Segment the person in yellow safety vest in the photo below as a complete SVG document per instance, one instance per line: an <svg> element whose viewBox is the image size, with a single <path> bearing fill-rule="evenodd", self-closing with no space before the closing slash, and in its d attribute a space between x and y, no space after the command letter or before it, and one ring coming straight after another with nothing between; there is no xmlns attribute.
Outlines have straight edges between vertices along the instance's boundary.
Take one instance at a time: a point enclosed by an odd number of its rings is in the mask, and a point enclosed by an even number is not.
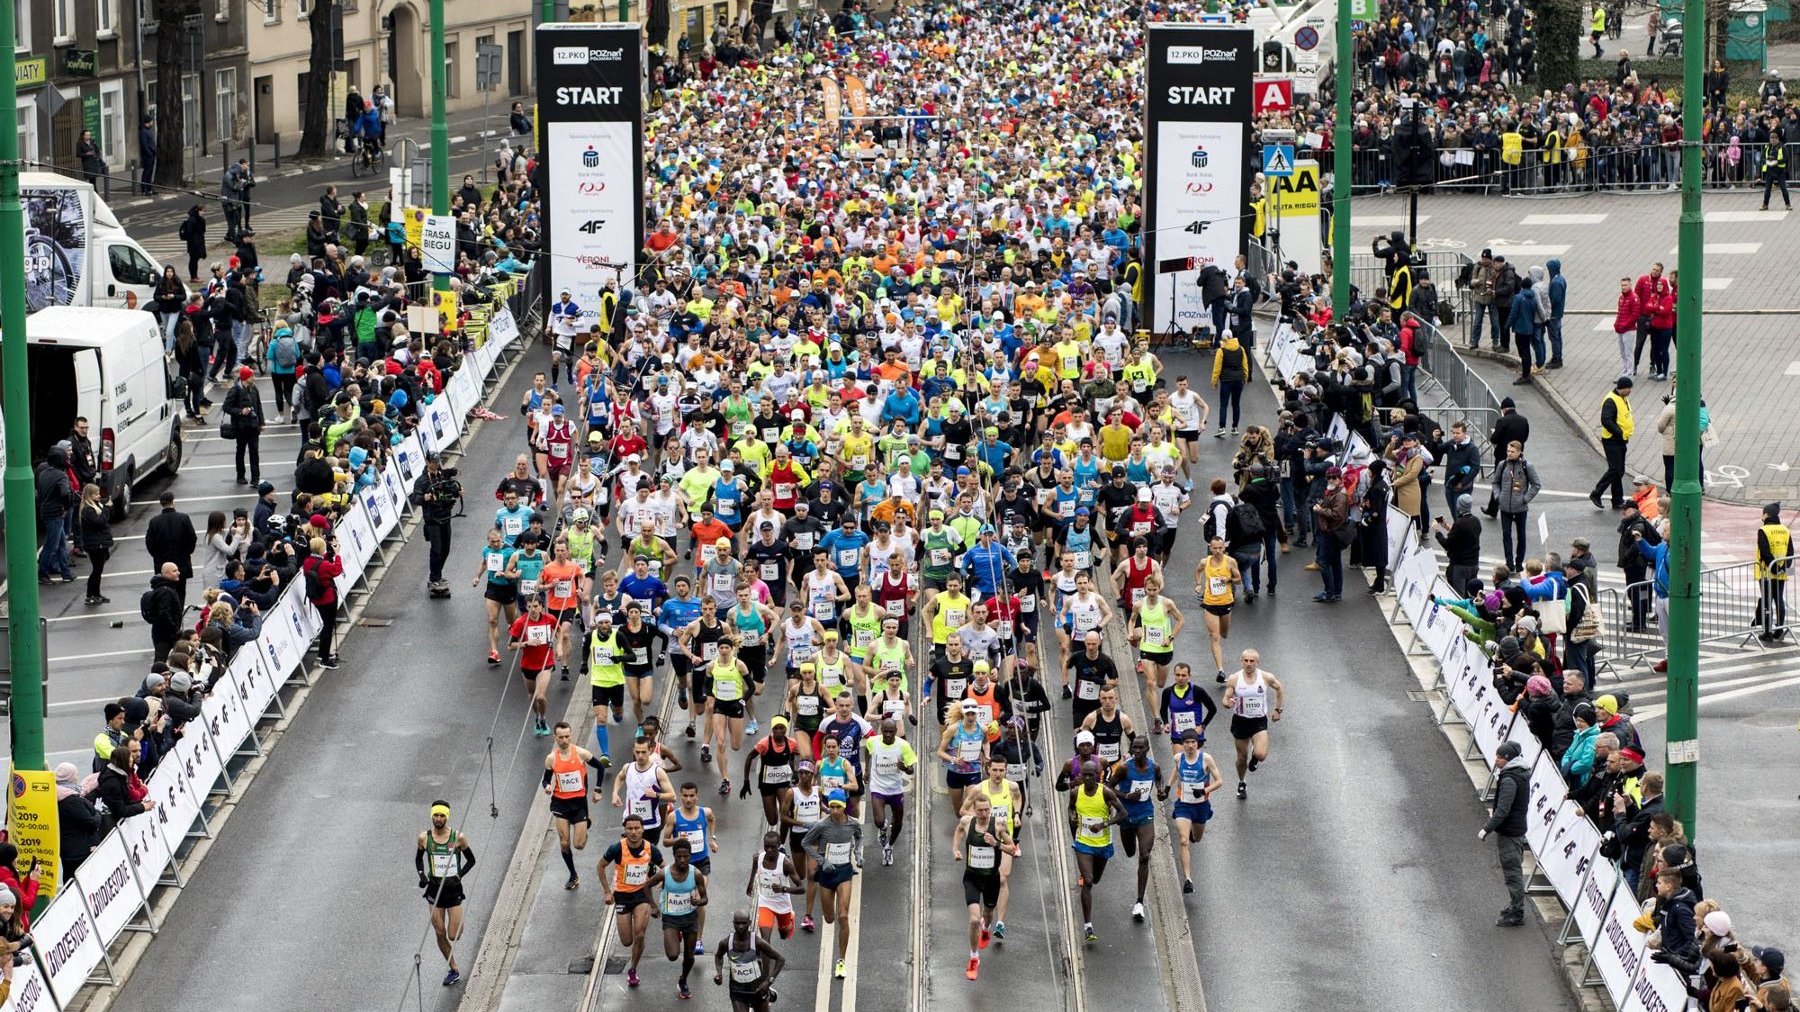
<svg viewBox="0 0 1800 1012"><path fill-rule="evenodd" d="M1607 467L1589 497L1595 508L1604 508L1601 499L1602 493L1610 490L1611 508L1616 511L1622 508L1624 501L1623 479L1628 445L1634 430L1633 414L1629 399L1634 383L1630 375L1621 375L1615 382L1614 389L1603 398L1599 431Z"/></svg>
<svg viewBox="0 0 1800 1012"><path fill-rule="evenodd" d="M1757 534L1757 555L1754 567L1754 575L1758 583L1760 594L1752 624L1761 627L1757 637L1764 642L1780 641L1785 635L1785 590L1791 565L1792 538L1790 532L1780 518L1780 502L1770 502L1763 507L1763 522Z"/></svg>
<svg viewBox="0 0 1800 1012"><path fill-rule="evenodd" d="M601 333L610 338L614 330L614 323L619 301L618 295L610 281L607 286L600 294L600 304L597 323Z"/></svg>
<svg viewBox="0 0 1800 1012"><path fill-rule="evenodd" d="M1598 59L1602 57L1603 53L1600 41L1607 31L1607 12L1603 3L1596 3L1590 27L1590 41L1594 48L1593 58Z"/></svg>
<svg viewBox="0 0 1800 1012"><path fill-rule="evenodd" d="M1404 310L1410 302L1413 290L1413 282L1411 265L1403 260L1393 273L1389 282L1388 295L1389 304L1397 314Z"/></svg>

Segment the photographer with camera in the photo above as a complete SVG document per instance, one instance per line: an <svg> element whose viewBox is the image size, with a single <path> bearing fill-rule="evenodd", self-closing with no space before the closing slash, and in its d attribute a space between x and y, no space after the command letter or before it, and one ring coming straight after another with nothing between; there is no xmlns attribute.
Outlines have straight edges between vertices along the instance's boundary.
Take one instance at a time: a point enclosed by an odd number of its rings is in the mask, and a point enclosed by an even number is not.
<svg viewBox="0 0 1800 1012"><path fill-rule="evenodd" d="M451 549L451 521L459 512L462 496L462 487L456 479L457 469L444 467L440 456L434 453L427 456L425 470L416 481L410 499L413 505L423 508L422 528L430 549L428 589L434 597L450 597L450 589L442 571Z"/></svg>

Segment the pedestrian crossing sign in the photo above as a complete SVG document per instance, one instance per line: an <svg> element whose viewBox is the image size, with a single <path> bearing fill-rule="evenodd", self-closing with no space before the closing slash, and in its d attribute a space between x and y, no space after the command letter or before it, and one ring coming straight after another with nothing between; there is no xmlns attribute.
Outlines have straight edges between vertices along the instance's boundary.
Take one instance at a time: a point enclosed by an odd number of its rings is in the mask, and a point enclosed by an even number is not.
<svg viewBox="0 0 1800 1012"><path fill-rule="evenodd" d="M1264 144L1263 149L1262 170L1264 175L1272 177L1291 177L1294 172L1295 150L1292 144Z"/></svg>

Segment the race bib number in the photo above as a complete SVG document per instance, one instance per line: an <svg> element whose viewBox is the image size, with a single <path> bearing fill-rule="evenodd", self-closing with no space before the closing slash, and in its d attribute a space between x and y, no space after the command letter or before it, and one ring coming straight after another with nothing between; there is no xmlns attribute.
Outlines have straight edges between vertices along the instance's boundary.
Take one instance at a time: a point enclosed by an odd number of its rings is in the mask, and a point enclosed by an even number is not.
<svg viewBox="0 0 1800 1012"><path fill-rule="evenodd" d="M1005 776L1008 781L1015 783L1023 783L1027 776L1027 764L1021 762L1017 763L1007 763Z"/></svg>
<svg viewBox="0 0 1800 1012"><path fill-rule="evenodd" d="M1081 816L1079 822L1081 835L1092 837L1104 835L1107 825L1107 820L1099 817Z"/></svg>
<svg viewBox="0 0 1800 1012"><path fill-rule="evenodd" d="M1130 601L1133 606L1140 604L1146 598L1146 592L1144 588L1139 587L1130 589Z"/></svg>
<svg viewBox="0 0 1800 1012"><path fill-rule="evenodd" d="M1182 780L1180 787L1180 800L1185 803L1194 804L1199 803L1205 799L1205 787L1201 782Z"/></svg>
<svg viewBox="0 0 1800 1012"><path fill-rule="evenodd" d="M433 877L442 879L456 876L457 862L455 853L432 853L431 858L432 873Z"/></svg>
<svg viewBox="0 0 1800 1012"><path fill-rule="evenodd" d="M726 573L722 573L713 575L712 583L714 590L720 592L732 592L735 586L733 575Z"/></svg>
<svg viewBox="0 0 1800 1012"><path fill-rule="evenodd" d="M1065 500L1058 503L1058 511L1061 518L1066 519L1071 519L1074 515L1076 505L1074 500Z"/></svg>
<svg viewBox="0 0 1800 1012"><path fill-rule="evenodd" d="M753 984L760 979L762 974L759 961L754 960L743 962L732 961L732 979L734 983L746 985Z"/></svg>
<svg viewBox="0 0 1800 1012"><path fill-rule="evenodd" d="M840 568L853 568L858 564L860 552L858 548L838 550L837 555L837 563Z"/></svg>
<svg viewBox="0 0 1800 1012"><path fill-rule="evenodd" d="M523 519L515 516L504 517L502 528L504 533L509 536L516 536L523 531L525 525Z"/></svg>
<svg viewBox="0 0 1800 1012"><path fill-rule="evenodd" d="M971 846L968 851L967 864L970 869L979 871L992 870L996 864L996 848L989 846Z"/></svg>
<svg viewBox="0 0 1800 1012"><path fill-rule="evenodd" d="M535 579L522 579L520 585L520 591L521 595L528 596L537 592L539 582Z"/></svg>
<svg viewBox="0 0 1800 1012"><path fill-rule="evenodd" d="M966 690L967 678L946 679L945 686L946 699L957 700L961 698Z"/></svg>
<svg viewBox="0 0 1800 1012"><path fill-rule="evenodd" d="M700 655L702 660L709 662L715 660L717 656L717 642L706 642L701 645Z"/></svg>
<svg viewBox="0 0 1800 1012"><path fill-rule="evenodd" d="M951 561L951 554L950 550L943 548L933 548L930 552L930 564L934 567L941 567L948 566Z"/></svg>
<svg viewBox="0 0 1800 1012"><path fill-rule="evenodd" d="M764 562L759 565L759 578L767 583L776 581L779 577L780 573L780 565L776 562Z"/></svg>
<svg viewBox="0 0 1800 1012"><path fill-rule="evenodd" d="M629 864L625 867L624 881L627 886L642 886L647 883L649 867L647 863Z"/></svg>
<svg viewBox="0 0 1800 1012"><path fill-rule="evenodd" d="M1000 620L996 625L996 629L999 636L1003 641L1011 639L1014 634L1014 624L1009 620Z"/></svg>
<svg viewBox="0 0 1800 1012"><path fill-rule="evenodd" d="M773 443L777 441L779 436L779 428L765 427L761 431L763 441L767 443Z"/></svg>
<svg viewBox="0 0 1800 1012"><path fill-rule="evenodd" d="M665 905L667 914L679 916L691 913L694 909L692 892L671 892L665 891ZM734 977L737 967L734 963Z"/></svg>
<svg viewBox="0 0 1800 1012"><path fill-rule="evenodd" d="M827 863L834 865L844 865L851 862L851 842L829 842L826 849Z"/></svg>
<svg viewBox="0 0 1800 1012"><path fill-rule="evenodd" d="M1074 565L1077 570L1085 570L1091 567L1091 551L1087 549L1082 549L1072 552L1071 554L1074 561Z"/></svg>
<svg viewBox="0 0 1800 1012"><path fill-rule="evenodd" d="M1097 700L1100 693L1100 686L1098 682L1082 680L1077 682L1076 694L1078 698L1085 700Z"/></svg>
<svg viewBox="0 0 1800 1012"><path fill-rule="evenodd" d="M1172 724L1175 734L1179 735L1189 730L1195 729L1197 725L1196 716L1193 712L1177 712L1172 714Z"/></svg>
<svg viewBox="0 0 1800 1012"><path fill-rule="evenodd" d="M1119 742L1098 743L1097 754L1107 763L1117 762L1120 757L1121 751Z"/></svg>
<svg viewBox="0 0 1800 1012"><path fill-rule="evenodd" d="M771 785L784 785L790 782L792 778L792 767L788 765L764 765L763 770L763 783Z"/></svg>
<svg viewBox="0 0 1800 1012"><path fill-rule="evenodd" d="M550 642L550 629L546 626L534 625L526 628L526 644L534 646L544 646Z"/></svg>
<svg viewBox="0 0 1800 1012"><path fill-rule="evenodd" d="M977 740L966 740L958 743L958 759L964 763L973 763L980 759L983 744Z"/></svg>
<svg viewBox="0 0 1800 1012"><path fill-rule="evenodd" d="M556 789L563 793L574 793L583 790L582 774L578 771L562 771L557 774L556 781Z"/></svg>
<svg viewBox="0 0 1800 1012"><path fill-rule="evenodd" d="M486 569L489 574L497 574L501 572L504 563L504 559L502 555L498 553L489 553L486 558Z"/></svg>
<svg viewBox="0 0 1800 1012"><path fill-rule="evenodd" d="M565 443L558 443L554 442L549 444L549 456L554 459L561 460L567 458L569 451L569 446Z"/></svg>
<svg viewBox="0 0 1800 1012"><path fill-rule="evenodd" d="M636 798L631 801L629 810L631 814L647 821L652 817L653 803L650 798Z"/></svg>
<svg viewBox="0 0 1800 1012"><path fill-rule="evenodd" d="M1136 537L1142 537L1146 536L1150 533L1152 524L1146 522L1133 522L1131 529L1132 535Z"/></svg>
<svg viewBox="0 0 1800 1012"><path fill-rule="evenodd" d="M1145 628L1145 646L1159 649L1167 646L1167 632L1163 626L1153 626Z"/></svg>
<svg viewBox="0 0 1800 1012"><path fill-rule="evenodd" d="M945 622L949 628L961 628L967 620L967 609L963 607L951 607L945 609Z"/></svg>
<svg viewBox="0 0 1800 1012"><path fill-rule="evenodd" d="M1240 698L1242 716L1250 718L1261 718L1267 716L1267 700L1261 696L1245 696Z"/></svg>
<svg viewBox="0 0 1800 1012"><path fill-rule="evenodd" d="M1037 600L1034 593L1024 593L1019 595L1019 611L1022 613L1035 613L1037 609Z"/></svg>
<svg viewBox="0 0 1800 1012"><path fill-rule="evenodd" d="M813 617L822 623L827 623L833 621L835 617L835 603L828 601L818 601L813 605Z"/></svg>
<svg viewBox="0 0 1800 1012"><path fill-rule="evenodd" d="M566 580L560 580L553 584L552 596L561 599L568 599L573 593L573 585L572 581Z"/></svg>
<svg viewBox="0 0 1800 1012"><path fill-rule="evenodd" d="M1208 577L1208 593L1212 596L1223 596L1227 591L1230 585L1229 579L1222 577Z"/></svg>
<svg viewBox="0 0 1800 1012"><path fill-rule="evenodd" d="M811 550L814 544L814 535L810 532L800 532L793 535L793 545L795 550L803 552Z"/></svg>
<svg viewBox="0 0 1800 1012"><path fill-rule="evenodd" d="M648 647L632 647L630 651L630 663L634 666L649 666L651 662L650 655Z"/></svg>
<svg viewBox="0 0 1800 1012"><path fill-rule="evenodd" d="M905 603L904 599L893 599L886 602L885 607L887 615L895 617L904 617L905 607Z"/></svg>
<svg viewBox="0 0 1800 1012"><path fill-rule="evenodd" d="M818 715L821 711L820 699L813 695L801 695L796 698L796 709L799 716L809 717Z"/></svg>
<svg viewBox="0 0 1800 1012"><path fill-rule="evenodd" d="M774 486L774 498L778 500L789 500L793 498L795 494L795 484L788 482L777 482Z"/></svg>

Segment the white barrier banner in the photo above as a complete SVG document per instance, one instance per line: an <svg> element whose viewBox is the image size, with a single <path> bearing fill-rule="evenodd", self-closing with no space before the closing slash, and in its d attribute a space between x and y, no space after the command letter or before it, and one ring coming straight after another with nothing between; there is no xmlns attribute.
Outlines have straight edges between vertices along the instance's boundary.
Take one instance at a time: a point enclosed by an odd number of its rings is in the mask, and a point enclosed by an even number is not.
<svg viewBox="0 0 1800 1012"><path fill-rule="evenodd" d="M1428 610L1431 606L1430 591L1436 577L1435 560L1429 553L1415 553L1404 562L1400 572L1414 591L1402 600L1410 623L1416 628L1422 623Z"/></svg>
<svg viewBox="0 0 1800 1012"><path fill-rule="evenodd" d="M456 421L457 417L446 397L439 394L421 411L418 432L423 448L428 452L437 452L447 448L461 435Z"/></svg>
<svg viewBox="0 0 1800 1012"><path fill-rule="evenodd" d="M116 832L122 837L139 880L146 892L150 891L171 863L171 850L164 838L155 812L148 812L120 820Z"/></svg>
<svg viewBox="0 0 1800 1012"><path fill-rule="evenodd" d="M1469 723L1471 733L1481 756L1485 759L1491 761L1500 743L1505 740L1510 724L1516 718L1510 708L1490 685L1489 691L1484 694L1475 715L1463 714Z"/></svg>
<svg viewBox="0 0 1800 1012"><path fill-rule="evenodd" d="M1412 519L1396 508L1389 506L1386 519L1388 542L1388 572L1398 572L1402 561L1410 554L1418 550Z"/></svg>
<svg viewBox="0 0 1800 1012"><path fill-rule="evenodd" d="M57 1003L62 1006L69 1005L94 969L104 959L102 942L78 893L64 891L32 923L32 935Z"/></svg>
<svg viewBox="0 0 1800 1012"><path fill-rule="evenodd" d="M179 853L187 834L200 815L203 793L197 792L182 763L174 761L173 757L166 757L156 768L146 785L149 789L148 797L156 802L156 808L148 814L148 818L154 819L164 835L164 840L172 855Z"/></svg>
<svg viewBox="0 0 1800 1012"><path fill-rule="evenodd" d="M1608 902L1622 902L1636 906L1635 901L1629 890L1616 892L1621 877L1615 864L1608 860L1596 860L1591 866L1585 882L1581 884L1581 893L1573 905L1577 926L1582 936L1591 946L1599 938L1608 913Z"/></svg>
<svg viewBox="0 0 1800 1012"><path fill-rule="evenodd" d="M322 626L323 621L314 605L306 599L303 585L290 592L284 603L289 608L287 624L302 655ZM285 678L286 671L278 673Z"/></svg>
<svg viewBox="0 0 1800 1012"><path fill-rule="evenodd" d="M498 305L489 320L488 345L498 350L503 350L521 335L516 319L507 305Z"/></svg>
<svg viewBox="0 0 1800 1012"><path fill-rule="evenodd" d="M245 713L256 719L266 712L275 691L275 685L265 674L266 658L259 645L259 650L240 649L229 666L224 680L232 686Z"/></svg>
<svg viewBox="0 0 1800 1012"><path fill-rule="evenodd" d="M282 679L299 664L307 642L301 635L298 613L311 610L311 605L305 601L303 581L297 581L297 588L284 595L273 611L264 617L262 632L256 644L257 651L267 657L271 670L278 672Z"/></svg>
<svg viewBox="0 0 1800 1012"><path fill-rule="evenodd" d="M1477 652L1462 669L1446 673L1451 701L1464 720L1471 723L1484 698L1493 692L1486 664L1482 662Z"/></svg>
<svg viewBox="0 0 1800 1012"><path fill-rule="evenodd" d="M392 455L397 467L403 484L408 491L423 472L425 461L425 451L418 434L414 433L401 442L394 450Z"/></svg>
<svg viewBox="0 0 1800 1012"><path fill-rule="evenodd" d="M455 416L461 418L478 403L481 388L472 370L464 369L457 372L447 384L446 393Z"/></svg>
<svg viewBox="0 0 1800 1012"><path fill-rule="evenodd" d="M398 518L394 516L384 487L378 483L363 488L357 492L357 499L362 503L367 518L378 542L385 539L387 535L398 523Z"/></svg>
<svg viewBox="0 0 1800 1012"><path fill-rule="evenodd" d="M1641 973L1633 983L1622 1012L1679 1012L1687 1007L1687 994L1685 984L1680 974L1667 965L1646 960Z"/></svg>
<svg viewBox="0 0 1800 1012"><path fill-rule="evenodd" d="M1448 609L1433 600L1426 607L1423 624L1416 628L1421 640L1440 661L1448 655L1452 642L1462 638L1462 621Z"/></svg>
<svg viewBox="0 0 1800 1012"><path fill-rule="evenodd" d="M474 363L474 369L478 375L485 377L491 369L496 359L496 350L491 332L492 322L490 317L490 332L488 337L470 356Z"/></svg>
<svg viewBox="0 0 1800 1012"><path fill-rule="evenodd" d="M1364 466L1374 459L1375 455L1374 451L1359 433L1351 432L1347 440L1345 454L1346 459L1352 464L1359 466Z"/></svg>
<svg viewBox="0 0 1800 1012"><path fill-rule="evenodd" d="M1601 930L1601 936L1590 944L1593 963L1616 1007L1622 1007L1625 996L1642 963L1646 934L1632 926L1639 910L1629 893L1620 892L1612 904ZM1624 890L1624 884L1620 881L1615 889Z"/></svg>
<svg viewBox="0 0 1800 1012"><path fill-rule="evenodd" d="M246 705L238 690L234 687L228 691L215 691L202 701L200 719L204 722L222 763L228 762L251 733L254 726L252 712ZM248 670L257 671L257 665L252 661Z"/></svg>
<svg viewBox="0 0 1800 1012"><path fill-rule="evenodd" d="M380 487L387 500L389 511L397 521L405 514L407 507L407 489L411 487L404 483L394 467L382 472Z"/></svg>
<svg viewBox="0 0 1800 1012"><path fill-rule="evenodd" d="M1528 721L1522 717L1515 717L1504 739L1520 746L1521 752L1518 762L1534 768L1540 755L1543 755L1545 750L1531 729Z"/></svg>
<svg viewBox="0 0 1800 1012"><path fill-rule="evenodd" d="M223 768L218 752L211 739L209 730L203 721L191 721L183 728L184 734L170 755L165 757L164 762L172 760L179 761L197 800L202 802L219 781Z"/></svg>
<svg viewBox="0 0 1800 1012"><path fill-rule="evenodd" d="M1541 852L1557 818L1567 787L1555 762L1548 753L1541 753L1533 765L1530 780L1531 796L1527 835L1528 844L1534 853Z"/></svg>
<svg viewBox="0 0 1800 1012"><path fill-rule="evenodd" d="M1326 434L1341 447L1346 446L1350 433L1347 423L1341 415L1333 414L1329 421Z"/></svg>
<svg viewBox="0 0 1800 1012"><path fill-rule="evenodd" d="M0 1003L0 1012L55 1012L56 1006L48 984L44 979L35 960L29 960L14 969L10 995L4 1003Z"/></svg>
<svg viewBox="0 0 1800 1012"><path fill-rule="evenodd" d="M143 904L144 899L122 834L113 831L105 837L78 869L75 876L76 883L85 900L102 945L108 944L121 933Z"/></svg>
<svg viewBox="0 0 1800 1012"><path fill-rule="evenodd" d="M1600 838L1599 834L1577 804L1565 800L1559 807L1556 820L1548 836L1536 852L1539 863L1565 905L1572 903L1577 894L1582 876L1596 859Z"/></svg>
<svg viewBox="0 0 1800 1012"><path fill-rule="evenodd" d="M354 505L339 518L337 529L339 540L339 560L343 566L343 572L335 579L338 601L342 602L352 586L362 574L368 560L374 553L377 542L365 512L359 504Z"/></svg>

